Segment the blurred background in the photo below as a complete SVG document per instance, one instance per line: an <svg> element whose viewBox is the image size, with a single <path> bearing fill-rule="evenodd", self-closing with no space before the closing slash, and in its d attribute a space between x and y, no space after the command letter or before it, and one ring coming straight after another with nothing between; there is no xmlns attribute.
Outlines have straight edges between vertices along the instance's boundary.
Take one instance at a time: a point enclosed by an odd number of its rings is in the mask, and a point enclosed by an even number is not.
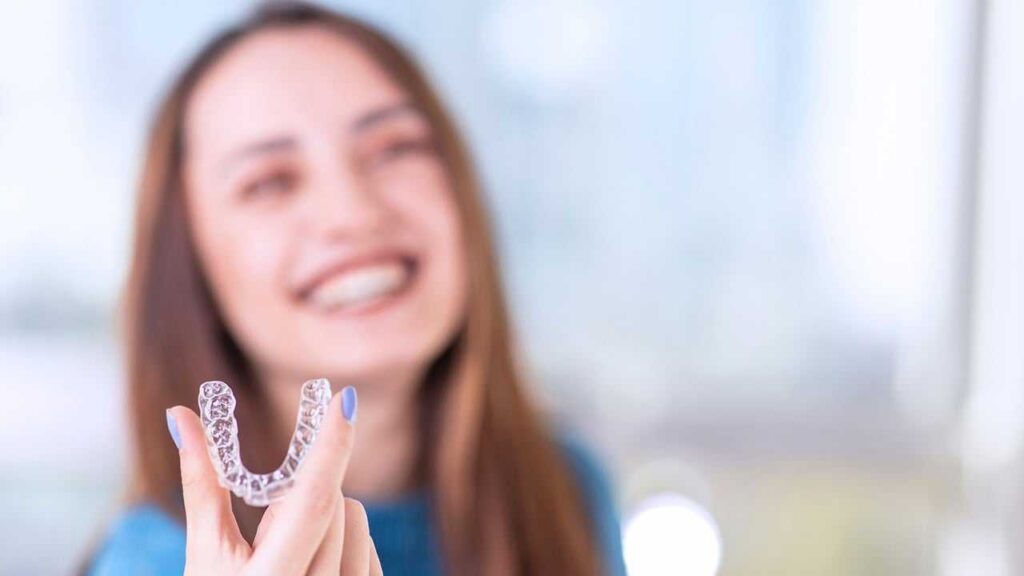
<svg viewBox="0 0 1024 576"><path fill-rule="evenodd" d="M519 336L540 396L596 449L617 483L630 576L777 574L999 576L1024 573L1024 214L1024 3L1014 0L484 0L353 0L328 3L378 23L414 50L444 93L471 141L487 185ZM0 574L65 574L117 510L125 463L115 307L127 265L134 185L147 118L166 82L200 42L251 5L245 1L4 0L0 23L0 420Z"/></svg>

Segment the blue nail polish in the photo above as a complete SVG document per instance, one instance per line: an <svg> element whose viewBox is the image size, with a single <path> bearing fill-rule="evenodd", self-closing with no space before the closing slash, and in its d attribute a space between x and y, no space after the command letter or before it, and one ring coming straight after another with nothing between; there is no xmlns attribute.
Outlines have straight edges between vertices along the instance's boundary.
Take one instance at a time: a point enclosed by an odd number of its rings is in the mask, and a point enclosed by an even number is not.
<svg viewBox="0 0 1024 576"><path fill-rule="evenodd" d="M182 444L176 420L168 409L166 412L167 427L177 449L181 450Z"/></svg>
<svg viewBox="0 0 1024 576"><path fill-rule="evenodd" d="M341 391L342 397L342 402L341 406L343 415L348 422L354 423L357 415L358 401L355 388L351 386L347 386Z"/></svg>

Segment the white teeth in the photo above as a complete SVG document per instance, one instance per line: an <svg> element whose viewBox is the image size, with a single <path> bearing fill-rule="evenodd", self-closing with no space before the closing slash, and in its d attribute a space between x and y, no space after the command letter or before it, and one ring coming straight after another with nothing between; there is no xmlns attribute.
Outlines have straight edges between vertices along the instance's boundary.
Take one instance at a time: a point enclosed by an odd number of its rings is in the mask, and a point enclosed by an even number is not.
<svg viewBox="0 0 1024 576"><path fill-rule="evenodd" d="M373 299L397 291L407 279L408 272L405 266L398 262L388 263L366 266L342 273L320 284L309 296L309 301L319 308L326 309L349 306Z"/></svg>

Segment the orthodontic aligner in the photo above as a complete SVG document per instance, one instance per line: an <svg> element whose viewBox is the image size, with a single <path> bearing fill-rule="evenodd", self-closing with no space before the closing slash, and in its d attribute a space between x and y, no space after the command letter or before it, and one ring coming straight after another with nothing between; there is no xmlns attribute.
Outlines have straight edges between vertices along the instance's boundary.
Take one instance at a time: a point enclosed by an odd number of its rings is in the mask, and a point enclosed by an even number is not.
<svg viewBox="0 0 1024 576"><path fill-rule="evenodd" d="M199 395L200 414L205 433L208 451L217 473L221 485L252 506L265 506L282 498L294 482L294 476L317 436L331 398L331 390L328 380L321 378L305 382L301 388L297 422L285 459L276 471L264 474L251 473L241 461L239 447L237 422L234 416L236 400L229 386L222 381L208 381L201 385Z"/></svg>

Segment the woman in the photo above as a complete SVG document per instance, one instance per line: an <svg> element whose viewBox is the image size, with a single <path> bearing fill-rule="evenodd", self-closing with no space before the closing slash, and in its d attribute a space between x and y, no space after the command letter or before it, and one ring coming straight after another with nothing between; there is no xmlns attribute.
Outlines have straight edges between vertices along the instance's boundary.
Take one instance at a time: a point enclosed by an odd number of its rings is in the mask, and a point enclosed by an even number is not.
<svg viewBox="0 0 1024 576"><path fill-rule="evenodd" d="M133 261L126 292L124 313L134 457L131 502L91 564L90 573L200 574L271 573L363 575L378 570L398 574L624 574L616 520L607 482L586 453L545 426L525 395L515 356L490 233L469 157L447 112L410 56L372 27L315 6L289 3L266 6L207 45L182 72L160 107L152 129L142 173ZM355 442L355 391L336 395L322 432L289 497L264 511L228 498L203 451L202 429L194 412L199 383L216 378L230 383L237 398L242 458L251 470L270 471L286 452L302 381L324 375L335 388L357 389L359 441ZM340 494L357 496L363 507Z"/></svg>

